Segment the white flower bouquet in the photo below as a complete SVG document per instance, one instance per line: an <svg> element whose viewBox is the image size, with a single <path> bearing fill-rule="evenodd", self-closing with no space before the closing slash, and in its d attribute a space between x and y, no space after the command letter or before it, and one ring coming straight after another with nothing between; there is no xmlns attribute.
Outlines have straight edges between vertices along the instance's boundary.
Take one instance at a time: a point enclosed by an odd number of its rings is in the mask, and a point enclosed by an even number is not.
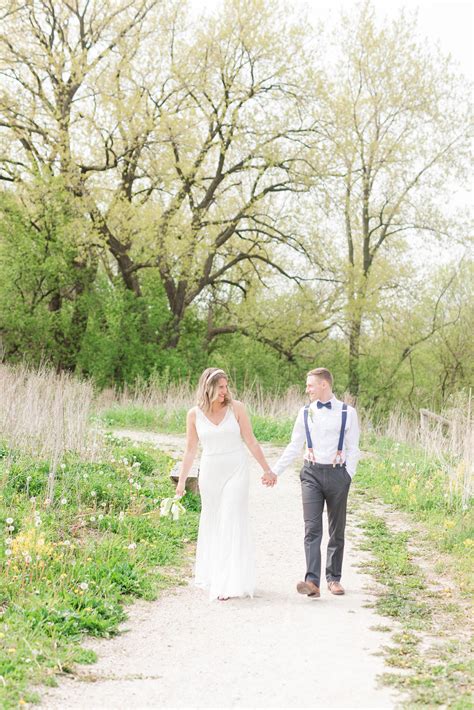
<svg viewBox="0 0 474 710"><path fill-rule="evenodd" d="M173 521L179 520L180 516L186 513L186 509L180 501L179 497L176 496L163 499L160 505L160 517L167 517L171 515Z"/></svg>

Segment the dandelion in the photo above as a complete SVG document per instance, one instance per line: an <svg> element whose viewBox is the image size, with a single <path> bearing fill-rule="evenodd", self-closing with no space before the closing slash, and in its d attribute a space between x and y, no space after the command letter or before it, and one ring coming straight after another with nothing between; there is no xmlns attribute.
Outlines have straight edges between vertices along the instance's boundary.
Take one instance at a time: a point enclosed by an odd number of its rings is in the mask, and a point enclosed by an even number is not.
<svg viewBox="0 0 474 710"><path fill-rule="evenodd" d="M6 549L5 551L5 555L7 556L11 556L12 554L12 550L10 549Z"/></svg>
<svg viewBox="0 0 474 710"><path fill-rule="evenodd" d="M9 525L13 524L14 521L13 518L10 517L6 519L6 524Z"/></svg>
<svg viewBox="0 0 474 710"><path fill-rule="evenodd" d="M5 539L5 544L9 546L10 545L13 543L13 538L9 537Z"/></svg>
<svg viewBox="0 0 474 710"><path fill-rule="evenodd" d="M86 582L82 582L79 584L79 588L83 591L87 591L89 587L88 583Z"/></svg>
<svg viewBox="0 0 474 710"><path fill-rule="evenodd" d="M112 488L112 483L108 483L107 486L107 488L110 488L108 489Z"/></svg>
<svg viewBox="0 0 474 710"><path fill-rule="evenodd" d="M120 511L119 515L118 516L119 521L123 521L125 517L125 515L124 511Z"/></svg>
<svg viewBox="0 0 474 710"><path fill-rule="evenodd" d="M13 532L15 530L15 526L13 525L9 525L7 528L8 531Z"/></svg>
<svg viewBox="0 0 474 710"><path fill-rule="evenodd" d="M92 492L91 490L91 495L92 497L96 497L97 494L95 490L93 490Z"/></svg>
<svg viewBox="0 0 474 710"><path fill-rule="evenodd" d="M63 462L60 466L61 469L64 470L65 470L66 466Z"/></svg>
<svg viewBox="0 0 474 710"><path fill-rule="evenodd" d="M104 515L103 514L99 514L98 517L98 519L99 521L103 519L104 517Z"/></svg>
<svg viewBox="0 0 474 710"><path fill-rule="evenodd" d="M63 544L65 546L70 546L71 544L70 539L69 541L68 539L64 541Z"/></svg>
<svg viewBox="0 0 474 710"><path fill-rule="evenodd" d="M137 461L132 465L132 468L139 468L141 465L141 463Z"/></svg>
<svg viewBox="0 0 474 710"><path fill-rule="evenodd" d="M90 520L91 522L95 522L96 521L96 517L94 516L90 516Z"/></svg>
<svg viewBox="0 0 474 710"><path fill-rule="evenodd" d="M67 500L66 498L62 498L61 501L61 505L65 505L67 504Z"/></svg>
<svg viewBox="0 0 474 710"><path fill-rule="evenodd" d="M137 546L136 543L133 542L128 545L128 549L133 550L134 548L135 550Z"/></svg>

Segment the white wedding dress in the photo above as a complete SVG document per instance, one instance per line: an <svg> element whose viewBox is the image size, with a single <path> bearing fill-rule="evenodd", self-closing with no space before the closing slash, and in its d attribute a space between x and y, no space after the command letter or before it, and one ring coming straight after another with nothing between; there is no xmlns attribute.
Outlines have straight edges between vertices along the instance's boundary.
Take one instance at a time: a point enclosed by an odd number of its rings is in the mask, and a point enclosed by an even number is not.
<svg viewBox="0 0 474 710"><path fill-rule="evenodd" d="M200 409L196 406L196 428L202 447L202 453L199 470L199 484L202 506L198 536L195 570L195 585L209 590L209 598L253 596L254 586L254 552L248 520L249 468L248 454L240 433L240 428L232 409L228 407L223 420L217 425L213 424Z"/></svg>

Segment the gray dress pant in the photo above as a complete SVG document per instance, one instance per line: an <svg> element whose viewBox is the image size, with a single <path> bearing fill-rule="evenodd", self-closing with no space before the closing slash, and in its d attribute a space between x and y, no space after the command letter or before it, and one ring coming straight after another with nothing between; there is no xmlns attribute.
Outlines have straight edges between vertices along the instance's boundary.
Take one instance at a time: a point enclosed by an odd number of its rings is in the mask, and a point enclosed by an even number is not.
<svg viewBox="0 0 474 710"><path fill-rule="evenodd" d="M322 517L325 501L327 507L329 540L327 550L326 573L327 581L333 580L340 581L342 572L347 501L351 478L344 465L320 464L315 464L305 461L300 475L305 528L305 534L304 543L307 569L304 581L311 581L320 587L321 563L321 543L323 530Z"/></svg>

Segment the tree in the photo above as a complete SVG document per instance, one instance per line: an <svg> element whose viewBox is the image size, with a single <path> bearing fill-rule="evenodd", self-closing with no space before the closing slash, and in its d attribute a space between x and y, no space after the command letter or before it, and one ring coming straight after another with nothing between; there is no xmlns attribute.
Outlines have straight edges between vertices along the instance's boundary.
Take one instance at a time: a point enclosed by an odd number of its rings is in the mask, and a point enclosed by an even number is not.
<svg viewBox="0 0 474 710"><path fill-rule="evenodd" d="M402 13L397 20L378 27L372 3L366 1L354 16L344 16L337 34L338 59L329 65L320 106L326 124L322 136L333 158L332 176L316 196L321 223L335 242L325 244L346 302L346 318L342 326L349 341L349 390L357 396L360 385L361 338L368 315L379 307L387 312L391 300L400 294L410 270L410 255L437 239L445 239L447 244L455 242L458 236L452 215L443 212L443 195L450 180L461 177L466 164L469 112L462 77L455 76L449 60L421 45L414 22ZM315 235L319 243L323 239L321 227Z"/></svg>
<svg viewBox="0 0 474 710"><path fill-rule="evenodd" d="M6 91L0 105L0 123L15 146L3 163L3 180L21 180L26 171L60 173L71 192L83 200L85 211L114 261L120 278L137 299L141 297L140 273L152 268L165 287L171 318L162 342L168 347L178 345L181 324L187 309L220 283L243 283L248 264L256 275L268 266L289 277L282 263L287 248L304 255L304 244L294 230L281 194L305 190L309 179L304 160L310 125L301 110L304 100L304 77L301 41L293 30L292 44L282 43L274 27L283 24L283 15L259 0L237 0L227 3L220 17L208 19L193 37L184 25L182 15L171 6L159 16L156 0L122 1L113 12L97 2L52 3L47 0L37 0L20 6L1 36ZM143 63L147 52L156 61ZM144 20L154 23L149 31Z"/></svg>

